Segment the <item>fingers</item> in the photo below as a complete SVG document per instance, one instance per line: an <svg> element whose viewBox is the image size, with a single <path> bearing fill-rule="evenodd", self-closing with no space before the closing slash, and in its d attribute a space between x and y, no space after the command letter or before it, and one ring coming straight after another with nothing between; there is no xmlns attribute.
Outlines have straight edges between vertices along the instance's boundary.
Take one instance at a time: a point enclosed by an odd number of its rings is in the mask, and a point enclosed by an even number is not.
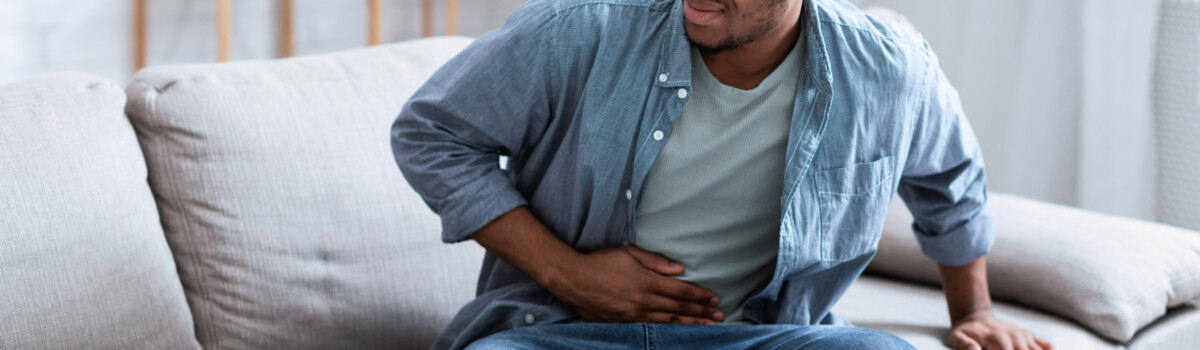
<svg viewBox="0 0 1200 350"><path fill-rule="evenodd" d="M663 277L657 280L653 289L655 293L672 299L694 302L703 305L715 307L719 304L719 298L715 293L695 285L670 278Z"/></svg>
<svg viewBox="0 0 1200 350"><path fill-rule="evenodd" d="M693 317L718 322L723 320L724 315L720 309L692 302L673 299L666 297L656 295L647 300L644 305L647 310L653 312L666 312L684 316Z"/></svg>
<svg viewBox="0 0 1200 350"><path fill-rule="evenodd" d="M992 350L992 349L999 350L1015 350L1014 345L1014 340L1006 336L1002 336L994 334L987 339L986 343L987 349Z"/></svg>
<svg viewBox="0 0 1200 350"><path fill-rule="evenodd" d="M1031 333L1025 331L1025 343L1028 349L1033 350L1047 350L1045 346L1042 345L1046 342L1039 340Z"/></svg>
<svg viewBox="0 0 1200 350"><path fill-rule="evenodd" d="M1027 343L1028 338L1024 337L1019 334L1014 334L1009 338L1011 342L1011 349L1018 350L1028 350L1033 349L1030 347L1031 343Z"/></svg>
<svg viewBox="0 0 1200 350"><path fill-rule="evenodd" d="M1018 330L1009 337L1013 340L1013 349L1022 350L1026 349L1031 350L1051 350L1050 345L1045 341L1037 338L1030 332L1023 330Z"/></svg>
<svg viewBox="0 0 1200 350"><path fill-rule="evenodd" d="M685 267L681 264L673 261L659 254L646 251L631 245L627 245L622 247L626 252L632 256L645 267L660 274L667 275L677 275L683 273Z"/></svg>
<svg viewBox="0 0 1200 350"><path fill-rule="evenodd" d="M970 337L964 332L960 330L956 330L951 333L946 340L947 346L957 350L982 350L980 344Z"/></svg>

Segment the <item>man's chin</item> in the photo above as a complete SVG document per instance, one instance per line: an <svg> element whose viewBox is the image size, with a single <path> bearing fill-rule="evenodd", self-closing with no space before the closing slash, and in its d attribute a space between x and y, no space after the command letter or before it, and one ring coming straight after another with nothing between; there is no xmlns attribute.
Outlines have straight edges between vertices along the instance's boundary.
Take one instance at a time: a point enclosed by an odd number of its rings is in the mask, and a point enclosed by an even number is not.
<svg viewBox="0 0 1200 350"><path fill-rule="evenodd" d="M687 28L687 36L690 43L702 52L707 53L713 53L726 50L720 47L722 42L721 38L708 35L704 35L706 31L702 29Z"/></svg>
<svg viewBox="0 0 1200 350"><path fill-rule="evenodd" d="M717 41L711 44L704 42L700 42L693 40L689 37L689 42L700 52L704 54L714 54L723 52L732 49L732 47L728 47Z"/></svg>

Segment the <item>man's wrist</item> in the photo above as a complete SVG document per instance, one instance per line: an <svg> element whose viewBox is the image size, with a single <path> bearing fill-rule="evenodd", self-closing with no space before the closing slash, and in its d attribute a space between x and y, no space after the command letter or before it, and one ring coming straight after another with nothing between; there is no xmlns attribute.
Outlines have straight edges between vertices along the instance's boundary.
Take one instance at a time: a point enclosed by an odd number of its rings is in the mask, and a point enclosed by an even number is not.
<svg viewBox="0 0 1200 350"><path fill-rule="evenodd" d="M982 257L973 262L962 266L953 266L939 265L939 270L946 295L948 309L952 325L956 326L970 318L991 315L992 305L987 283L986 266L986 259Z"/></svg>
<svg viewBox="0 0 1200 350"><path fill-rule="evenodd" d="M567 251L559 252L544 260L544 264L531 268L530 274L533 279L548 290L554 291L567 282L565 282L576 270L577 262L582 256L582 254L568 249Z"/></svg>
<svg viewBox="0 0 1200 350"><path fill-rule="evenodd" d="M951 322L952 328L956 327L966 322L996 317L995 316L990 302L985 305L977 306L958 315L951 315Z"/></svg>
<svg viewBox="0 0 1200 350"><path fill-rule="evenodd" d="M549 289L562 283L569 275L581 255L557 237L534 216L527 207L521 206L497 218L471 236L475 241L501 260L526 273L536 281Z"/></svg>

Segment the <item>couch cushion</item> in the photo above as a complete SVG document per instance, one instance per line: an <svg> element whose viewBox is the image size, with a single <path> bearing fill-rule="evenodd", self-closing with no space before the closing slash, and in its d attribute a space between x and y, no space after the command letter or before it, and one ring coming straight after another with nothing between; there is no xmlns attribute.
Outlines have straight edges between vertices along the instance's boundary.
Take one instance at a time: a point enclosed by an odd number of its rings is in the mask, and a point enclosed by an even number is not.
<svg viewBox="0 0 1200 350"><path fill-rule="evenodd" d="M150 180L197 324L197 337L205 348L321 349L426 348L458 309L472 298L483 252L473 243L451 246L440 243L440 222L407 184L391 156L389 126L405 101L439 66L471 42L464 38L439 38L331 54L274 61L153 67L139 72L127 91L131 99L127 111L137 130L150 167Z"/></svg>
<svg viewBox="0 0 1200 350"><path fill-rule="evenodd" d="M120 349L197 349L191 318L148 185L145 162L132 129L123 112L125 96L117 85L97 77L66 73L0 85L0 349L58 348L63 349L105 348Z"/></svg>
<svg viewBox="0 0 1200 350"><path fill-rule="evenodd" d="M879 330L899 336L912 344L918 349L948 349L942 343L949 332L950 320L943 292L936 288L870 275L866 275L859 278L843 296L833 309L834 313L857 326ZM1065 319L1005 302L996 302L993 307L998 318L1022 327L1047 340L1057 349L1125 349L1121 345L1108 341Z"/></svg>
<svg viewBox="0 0 1200 350"><path fill-rule="evenodd" d="M1200 296L1200 234L1163 225L1093 213L1071 208L1000 194L992 194L989 200L996 222L996 242L987 257L989 283L993 298L1013 301L1074 320L1108 338L1122 342L1129 341L1139 329L1165 314L1168 308L1184 304ZM895 200L889 214L877 255L867 270L874 272L932 284L940 283L936 265L922 255L911 230L912 217L901 202Z"/></svg>
<svg viewBox="0 0 1200 350"><path fill-rule="evenodd" d="M1141 329L1126 346L1131 350L1195 350L1196 344L1200 344L1200 308L1200 304L1193 302L1170 311L1163 317Z"/></svg>

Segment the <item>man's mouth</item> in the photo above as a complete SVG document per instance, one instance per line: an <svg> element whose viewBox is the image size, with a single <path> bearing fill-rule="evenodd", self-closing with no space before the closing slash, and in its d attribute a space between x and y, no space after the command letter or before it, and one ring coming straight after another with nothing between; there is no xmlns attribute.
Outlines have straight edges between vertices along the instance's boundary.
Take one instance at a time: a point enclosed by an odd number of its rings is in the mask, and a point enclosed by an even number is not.
<svg viewBox="0 0 1200 350"><path fill-rule="evenodd" d="M687 20L697 25L705 25L714 22L723 14L725 10L723 6L716 2L708 0L683 0L684 6L684 13Z"/></svg>

